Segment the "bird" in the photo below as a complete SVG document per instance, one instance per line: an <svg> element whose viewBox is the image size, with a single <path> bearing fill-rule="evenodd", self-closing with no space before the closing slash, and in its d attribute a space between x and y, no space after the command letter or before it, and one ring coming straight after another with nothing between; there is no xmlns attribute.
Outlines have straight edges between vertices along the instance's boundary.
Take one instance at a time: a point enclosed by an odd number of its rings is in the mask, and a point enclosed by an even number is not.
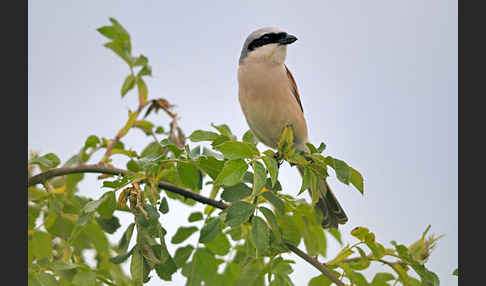
<svg viewBox="0 0 486 286"><path fill-rule="evenodd" d="M298 151L309 152L306 145L308 141L308 128L304 117L303 108L298 88L295 79L285 63L288 45L297 41L297 37L279 28L273 27L264 27L250 33L244 42L239 59L237 74L238 86L238 97L240 105L249 127L258 140L268 147L276 149L284 128L288 125L292 127L294 138L294 146ZM320 178L318 184L319 198L314 207L322 212L323 218L321 224L324 229L337 228L339 224L344 224L348 221L348 217L334 195L325 179ZM303 169L299 168L299 173L303 177Z"/></svg>

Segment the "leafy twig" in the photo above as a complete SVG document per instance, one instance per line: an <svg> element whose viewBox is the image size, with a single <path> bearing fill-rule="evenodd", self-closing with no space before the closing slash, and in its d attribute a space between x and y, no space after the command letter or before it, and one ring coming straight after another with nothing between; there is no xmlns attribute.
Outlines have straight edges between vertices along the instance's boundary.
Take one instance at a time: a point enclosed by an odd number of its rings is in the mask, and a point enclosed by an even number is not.
<svg viewBox="0 0 486 286"><path fill-rule="evenodd" d="M105 167L97 165L80 165L80 166L51 169L28 179L28 186L32 186L54 177L77 173L103 173L117 175L127 175L131 173L126 170ZM187 189L179 187L163 181L158 182L159 188L187 197L204 204L210 205L219 209L225 209L231 205L221 201L217 201L206 197ZM331 279L337 285L344 286L343 282L338 279L327 267L324 263L320 263L317 259L304 252L292 244L285 241L287 248L312 265L322 273Z"/></svg>

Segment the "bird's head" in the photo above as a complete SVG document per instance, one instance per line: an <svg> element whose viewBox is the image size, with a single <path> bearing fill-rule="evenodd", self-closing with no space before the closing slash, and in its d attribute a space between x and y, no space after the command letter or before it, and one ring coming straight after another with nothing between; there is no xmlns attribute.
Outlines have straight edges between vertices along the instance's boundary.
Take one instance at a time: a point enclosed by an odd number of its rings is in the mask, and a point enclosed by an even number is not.
<svg viewBox="0 0 486 286"><path fill-rule="evenodd" d="M248 62L261 62L266 61L279 64L283 64L286 57L287 45L297 41L296 37L278 28L266 27L267 28L262 28L255 31L250 34L245 41L242 49L239 61L240 64Z"/></svg>

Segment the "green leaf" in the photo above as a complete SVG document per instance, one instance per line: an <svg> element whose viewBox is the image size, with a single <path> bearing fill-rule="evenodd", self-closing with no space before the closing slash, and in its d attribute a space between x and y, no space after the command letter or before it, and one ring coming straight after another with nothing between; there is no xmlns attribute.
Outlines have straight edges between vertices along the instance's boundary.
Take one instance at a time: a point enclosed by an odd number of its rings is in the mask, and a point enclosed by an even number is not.
<svg viewBox="0 0 486 286"><path fill-rule="evenodd" d="M334 168L338 179L343 183L347 185L349 184L349 182L351 174L351 170L349 166L343 161L332 157L332 162L334 163L330 166Z"/></svg>
<svg viewBox="0 0 486 286"><path fill-rule="evenodd" d="M310 165L309 161L307 161L306 157L302 155L298 152L294 152L292 153L287 155L286 160L286 161L292 165L303 166L308 166Z"/></svg>
<svg viewBox="0 0 486 286"><path fill-rule="evenodd" d="M158 126L155 131L156 134L163 134L164 132L164 128L162 126Z"/></svg>
<svg viewBox="0 0 486 286"><path fill-rule="evenodd" d="M208 249L214 254L223 256L229 253L229 251L231 247L231 245L226 235L221 232L219 232L210 242L205 244Z"/></svg>
<svg viewBox="0 0 486 286"><path fill-rule="evenodd" d="M182 161L178 161L177 164L177 170L180 178L184 186L191 189L198 189L199 178L199 174L198 170L196 166L190 163L187 163Z"/></svg>
<svg viewBox="0 0 486 286"><path fill-rule="evenodd" d="M206 281L210 280L216 275L218 266L222 261L215 258L213 254L209 250L205 248L198 248L195 253L193 259L196 263L196 271L203 280Z"/></svg>
<svg viewBox="0 0 486 286"><path fill-rule="evenodd" d="M371 283L373 285L389 285L385 283L388 281L395 280L395 276L390 273L377 273L374 277Z"/></svg>
<svg viewBox="0 0 486 286"><path fill-rule="evenodd" d="M199 221L203 219L203 214L200 212L193 212L193 214L192 212L188 218L188 221L191 222Z"/></svg>
<svg viewBox="0 0 486 286"><path fill-rule="evenodd" d="M191 160L195 160L199 157L201 156L201 146L199 145L197 146L191 150L190 151L188 154L188 156ZM187 144L186 146L188 146Z"/></svg>
<svg viewBox="0 0 486 286"><path fill-rule="evenodd" d="M278 145L278 151L282 154L286 153L286 152L290 151L291 148L293 144L293 131L291 126L290 125L286 125L284 129L280 138Z"/></svg>
<svg viewBox="0 0 486 286"><path fill-rule="evenodd" d="M365 243L372 252L375 258L378 259L382 258L385 254L385 248L379 243L374 241L374 234L372 233L371 233L367 235L373 237L372 239L365 238Z"/></svg>
<svg viewBox="0 0 486 286"><path fill-rule="evenodd" d="M265 187L266 189L275 193L276 193L282 190L282 187L279 181L277 180L274 186L272 186L272 182L270 178L267 178Z"/></svg>
<svg viewBox="0 0 486 286"><path fill-rule="evenodd" d="M238 159L236 160L232 160L226 161L223 168L213 183L220 185L227 186L231 186L235 185L241 181L244 175L248 168L247 163L242 159Z"/></svg>
<svg viewBox="0 0 486 286"><path fill-rule="evenodd" d="M84 149L91 148L89 147L94 148L100 143L100 139L96 136L94 135L90 135L86 140L84 145Z"/></svg>
<svg viewBox="0 0 486 286"><path fill-rule="evenodd" d="M96 273L92 271L88 271L80 270L82 271L78 271L74 277L72 282L74 285L81 286L91 286L95 284L96 280Z"/></svg>
<svg viewBox="0 0 486 286"><path fill-rule="evenodd" d="M141 154L140 155L141 158L146 158L152 155L155 158L161 158L163 152L161 144L160 144L157 142L151 142L143 149Z"/></svg>
<svg viewBox="0 0 486 286"><path fill-rule="evenodd" d="M242 274L238 277L233 286L250 286L248 285L257 286L265 286L264 279L264 273L266 273L262 270L263 264L261 260L253 260L244 266L242 270Z"/></svg>
<svg viewBox="0 0 486 286"><path fill-rule="evenodd" d="M278 225L277 219L271 210L265 207L261 206L260 205L259 209L265 217L270 225L270 226L276 237L278 242L281 242L281 233L280 229Z"/></svg>
<svg viewBox="0 0 486 286"><path fill-rule="evenodd" d="M96 30L104 36L110 39L115 40L123 40L123 35L121 35L115 27L111 26L104 26L97 29Z"/></svg>
<svg viewBox="0 0 486 286"><path fill-rule="evenodd" d="M224 161L218 160L214 157L200 156L197 160L197 164L199 168L200 168L210 176L213 180L217 178L223 168L224 164L225 164Z"/></svg>
<svg viewBox="0 0 486 286"><path fill-rule="evenodd" d="M235 185L230 187L225 187L223 193L222 191L221 198L224 200L228 202L232 202L241 200L251 195L252 191L246 184L242 183L239 183Z"/></svg>
<svg viewBox="0 0 486 286"><path fill-rule="evenodd" d="M240 159L247 158L252 158L260 154L257 148L253 145L243 142L231 141L227 141L214 147L217 150L223 153L224 157L230 160Z"/></svg>
<svg viewBox="0 0 486 286"><path fill-rule="evenodd" d="M337 265L342 261L352 254L353 254L353 251L350 249L349 244L342 249L340 251L336 256L336 257L327 263L329 265Z"/></svg>
<svg viewBox="0 0 486 286"><path fill-rule="evenodd" d="M159 260L161 258L160 254L161 248L160 250L157 246L155 249L158 253L160 255L156 255L154 251L154 250L150 244L149 244L144 243L140 244L140 247L142 255L146 261L147 262L154 264L159 264L163 263ZM153 245L154 247L159 245L155 242Z"/></svg>
<svg viewBox="0 0 486 286"><path fill-rule="evenodd" d="M113 213L116 208L116 199L115 192L113 191L108 191L110 192L106 192L103 196L102 201L97 208L98 213L104 218L107 219L111 218Z"/></svg>
<svg viewBox="0 0 486 286"><path fill-rule="evenodd" d="M285 212L285 205L283 201L279 198L271 191L266 191L262 193L262 196L271 203L280 214L284 214Z"/></svg>
<svg viewBox="0 0 486 286"><path fill-rule="evenodd" d="M312 143L308 142L306 143L305 144L309 150L309 151L311 154L314 153L321 153L318 150Z"/></svg>
<svg viewBox="0 0 486 286"><path fill-rule="evenodd" d="M262 190L266 183L266 174L265 167L260 162L256 161L255 160L252 164L252 165L254 172L253 191L253 195L256 195Z"/></svg>
<svg viewBox="0 0 486 286"><path fill-rule="evenodd" d="M238 201L233 203L230 207L225 210L227 213L225 224L231 227L237 226L247 221L253 212L255 208L256 207L252 204L246 202L240 201Z"/></svg>
<svg viewBox="0 0 486 286"><path fill-rule="evenodd" d="M310 280L308 286L328 286L332 284L333 282L326 276L321 274L321 275L315 277Z"/></svg>
<svg viewBox="0 0 486 286"><path fill-rule="evenodd" d="M116 30L118 34L118 38L114 38L117 40L128 41L130 40L130 37L128 33L124 27L115 19L111 17L109 19L112 24L112 27Z"/></svg>
<svg viewBox="0 0 486 286"><path fill-rule="evenodd" d="M304 171L302 178L302 184L300 189L298 193L298 195L299 195L306 190L309 189L310 185L311 170L305 166Z"/></svg>
<svg viewBox="0 0 486 286"><path fill-rule="evenodd" d="M272 157L266 156L262 157L262 158L271 178L272 183L272 187L274 186L277 181L279 168L278 169L278 164L276 160Z"/></svg>
<svg viewBox="0 0 486 286"><path fill-rule="evenodd" d="M452 275L458 276L458 272L459 274L458 269L459 268L456 268L452 273Z"/></svg>
<svg viewBox="0 0 486 286"><path fill-rule="evenodd" d="M118 255L118 256L113 257L109 258L109 261L114 264L120 264L127 260L132 254L133 247L132 250L126 253Z"/></svg>
<svg viewBox="0 0 486 286"><path fill-rule="evenodd" d="M343 243L341 238L341 234L339 230L340 229L328 229L327 231L338 241L341 246Z"/></svg>
<svg viewBox="0 0 486 286"><path fill-rule="evenodd" d="M363 250L359 247L356 247L361 257L360 259L354 260L349 262L348 264L352 269L356 270L360 270L360 271L365 269L368 268L371 262L370 261Z"/></svg>
<svg viewBox="0 0 486 286"><path fill-rule="evenodd" d="M231 131L228 125L224 124L218 125L211 124L212 128L213 127L220 132L220 134L225 136L229 138L234 138L234 136Z"/></svg>
<svg viewBox="0 0 486 286"><path fill-rule="evenodd" d="M365 239L369 233L369 229L365 227L356 227L351 231L351 235L352 235L361 241L365 241Z"/></svg>
<svg viewBox="0 0 486 286"><path fill-rule="evenodd" d="M40 165L49 168L53 168L59 165L60 164L60 160L57 155L56 155L53 153L49 153L39 157L37 157L30 160L28 162L29 165L34 164Z"/></svg>
<svg viewBox="0 0 486 286"><path fill-rule="evenodd" d="M165 242L162 238L161 240L161 244L152 246L153 249L156 254L156 255L160 254L160 260L162 263L155 266L155 268L156 272L159 277L160 278L166 281L171 281L172 274L176 272L177 271L177 267L175 262L170 255L166 246Z"/></svg>
<svg viewBox="0 0 486 286"><path fill-rule="evenodd" d="M141 171L142 169L138 162L132 159L130 159L127 163L126 165L128 170L135 172Z"/></svg>
<svg viewBox="0 0 486 286"><path fill-rule="evenodd" d="M134 65L133 64L133 60L130 54L130 42L126 41L124 41L114 40L114 41L104 44L105 47L113 51L114 52L121 58L130 66Z"/></svg>
<svg viewBox="0 0 486 286"><path fill-rule="evenodd" d="M147 75L152 76L152 70L150 65L147 64L143 66L137 74L137 77L145 76Z"/></svg>
<svg viewBox="0 0 486 286"><path fill-rule="evenodd" d="M29 206L28 207L28 228L29 230L34 228L35 226L36 221L40 214L40 209Z"/></svg>
<svg viewBox="0 0 486 286"><path fill-rule="evenodd" d="M137 128L143 131L145 135L151 135L154 125L152 122L145 120L138 120L133 123L133 127Z"/></svg>
<svg viewBox="0 0 486 286"><path fill-rule="evenodd" d="M354 168L350 167L350 171L351 171L349 180L363 195L364 191L364 187L363 178L361 174L356 170Z"/></svg>
<svg viewBox="0 0 486 286"><path fill-rule="evenodd" d="M123 177L117 179L113 181L104 181L103 183L103 187L115 189L116 190L129 184L134 178L132 177L127 176L123 176ZM106 199L104 196L108 195L107 194L106 192L100 199Z"/></svg>
<svg viewBox="0 0 486 286"><path fill-rule="evenodd" d="M168 138L164 138L164 139L160 141L160 145L161 144L167 148L174 154L175 158L179 158L179 157L183 152L184 154L184 150L178 147L171 141L170 142Z"/></svg>
<svg viewBox="0 0 486 286"><path fill-rule="evenodd" d="M251 130L248 130L248 131L244 133L243 138L242 138L244 142L254 145L257 145L258 141L258 140L255 136Z"/></svg>
<svg viewBox="0 0 486 286"><path fill-rule="evenodd" d="M143 66L148 64L148 58L143 55L140 55L135 61L134 66Z"/></svg>
<svg viewBox="0 0 486 286"><path fill-rule="evenodd" d="M31 241L32 248L32 252L33 256L39 259L46 258L52 258L52 252L53 244L52 240L51 235L45 232L40 231L36 231L33 235Z"/></svg>
<svg viewBox="0 0 486 286"><path fill-rule="evenodd" d="M219 137L220 135L214 132L201 130L196 130L188 137L192 142L211 141L213 141Z"/></svg>
<svg viewBox="0 0 486 286"><path fill-rule="evenodd" d="M120 239L118 245L118 249L125 252L127 251L133 232L135 225L134 223L131 223L127 228Z"/></svg>
<svg viewBox="0 0 486 286"><path fill-rule="evenodd" d="M261 218L255 215L252 219L252 223L251 236L257 250L258 256L261 256L269 246L270 238L270 230L265 221Z"/></svg>
<svg viewBox="0 0 486 286"><path fill-rule="evenodd" d="M143 284L144 264L143 257L141 253L140 247L137 245L133 248L130 269L131 277L136 286L142 285Z"/></svg>
<svg viewBox="0 0 486 286"><path fill-rule="evenodd" d="M37 273L37 277L35 277L40 285L43 286L54 286L58 285L58 283L56 279L55 279L53 275L46 273L42 272L38 274Z"/></svg>
<svg viewBox="0 0 486 286"><path fill-rule="evenodd" d="M136 80L135 76L131 74L127 76L124 81L121 90L121 97L123 98L126 94L129 91L134 88Z"/></svg>
<svg viewBox="0 0 486 286"><path fill-rule="evenodd" d="M129 40L130 38L128 33L124 27L114 18L110 17L109 20L112 24L114 28L115 27L123 37L122 39L125 40Z"/></svg>
<svg viewBox="0 0 486 286"><path fill-rule="evenodd" d="M148 204L144 204L143 207L146 211L149 217L153 220L157 221L159 219L160 215L156 208L152 205Z"/></svg>
<svg viewBox="0 0 486 286"><path fill-rule="evenodd" d="M194 226L189 226L191 227L179 227L175 234L172 238L171 243L176 244L183 242L185 240L195 232L199 229L198 228Z"/></svg>
<svg viewBox="0 0 486 286"><path fill-rule="evenodd" d="M181 247L177 249L174 256L174 260L177 267L178 268L182 267L190 256L194 248L192 245L186 245L188 246Z"/></svg>
<svg viewBox="0 0 486 286"><path fill-rule="evenodd" d="M208 218L208 219L202 229L201 229L199 241L201 243L207 243L214 239L219 232L221 232L221 219L218 217L211 217L213 218Z"/></svg>
<svg viewBox="0 0 486 286"><path fill-rule="evenodd" d="M159 208L159 211L164 214L165 214L169 212L169 210L168 202L165 196L164 198L162 198Z"/></svg>
<svg viewBox="0 0 486 286"><path fill-rule="evenodd" d="M96 217L95 219L101 228L106 232L112 234L121 226L119 220L116 216L112 216L111 218L107 219L104 218L100 216L101 217Z"/></svg>

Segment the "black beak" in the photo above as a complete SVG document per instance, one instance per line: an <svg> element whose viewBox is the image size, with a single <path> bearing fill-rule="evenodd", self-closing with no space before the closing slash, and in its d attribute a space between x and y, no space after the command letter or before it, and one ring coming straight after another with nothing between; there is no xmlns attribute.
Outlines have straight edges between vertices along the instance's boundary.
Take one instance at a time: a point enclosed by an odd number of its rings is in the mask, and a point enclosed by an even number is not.
<svg viewBox="0 0 486 286"><path fill-rule="evenodd" d="M290 34L286 34L286 36L278 41L279 44L282 45L287 45L292 43L296 41L297 40L297 36L296 38L295 36Z"/></svg>

